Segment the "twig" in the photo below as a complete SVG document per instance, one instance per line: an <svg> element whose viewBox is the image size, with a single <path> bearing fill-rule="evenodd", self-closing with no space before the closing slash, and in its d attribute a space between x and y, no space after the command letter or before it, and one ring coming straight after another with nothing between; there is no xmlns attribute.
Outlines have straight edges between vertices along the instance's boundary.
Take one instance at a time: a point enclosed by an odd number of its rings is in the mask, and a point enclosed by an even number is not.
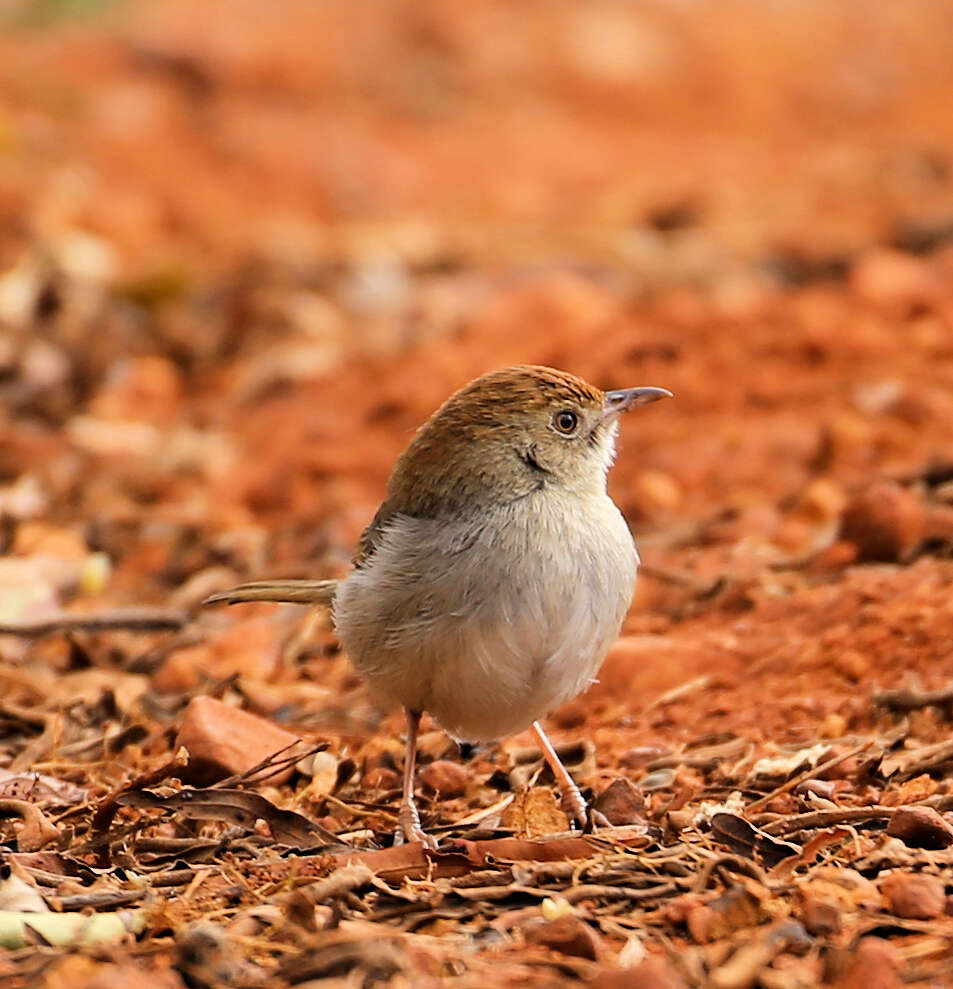
<svg viewBox="0 0 953 989"><path fill-rule="evenodd" d="M953 705L953 683L945 687L930 691L919 691L911 689L901 689L876 692L872 693L872 700L877 705L900 713L934 705L940 706Z"/></svg>
<svg viewBox="0 0 953 989"><path fill-rule="evenodd" d="M804 829L825 827L835 825L869 821L889 818L898 808L890 806L874 805L870 807L834 809L810 812L774 821L763 826L762 830L773 836L788 834Z"/></svg>
<svg viewBox="0 0 953 989"><path fill-rule="evenodd" d="M0 633L28 637L40 637L54 632L79 630L90 631L120 630L143 631L179 630L188 622L188 616L182 612L148 608L128 608L85 615L79 614L63 614L51 618L0 623Z"/></svg>
<svg viewBox="0 0 953 989"><path fill-rule="evenodd" d="M764 806L776 797L795 787L805 780L815 778L830 769L868 749L873 743L873 739L869 739L845 753L840 754L820 764L810 767L795 775L775 789L754 801L745 808L746 815Z"/></svg>
<svg viewBox="0 0 953 989"><path fill-rule="evenodd" d="M145 888L139 889L83 894L62 897L48 896L49 903L61 911L78 911L91 907L98 910L125 905L136 902L144 898L149 891Z"/></svg>

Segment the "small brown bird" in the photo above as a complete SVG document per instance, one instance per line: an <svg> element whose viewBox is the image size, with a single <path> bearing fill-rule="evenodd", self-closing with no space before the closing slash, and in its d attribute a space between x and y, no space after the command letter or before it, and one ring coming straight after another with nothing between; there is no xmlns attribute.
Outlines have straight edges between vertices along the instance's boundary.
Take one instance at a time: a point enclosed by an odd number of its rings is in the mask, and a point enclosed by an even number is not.
<svg viewBox="0 0 953 989"><path fill-rule="evenodd" d="M393 469L384 502L361 537L352 572L342 581L279 580L250 583L211 597L207 602L277 601L332 604L335 626L350 660L382 703L405 708L407 723L407 746L397 840L434 842L421 828L414 798L416 739L421 713L427 710L450 735L467 741L494 740L532 727L560 787L564 808L581 827L590 824L582 795L556 754L538 719L587 688L619 630L632 598L639 559L627 524L605 489L621 413L672 394L663 388L644 387L604 392L573 375L547 367L521 366L486 374L454 394L422 426Z"/></svg>

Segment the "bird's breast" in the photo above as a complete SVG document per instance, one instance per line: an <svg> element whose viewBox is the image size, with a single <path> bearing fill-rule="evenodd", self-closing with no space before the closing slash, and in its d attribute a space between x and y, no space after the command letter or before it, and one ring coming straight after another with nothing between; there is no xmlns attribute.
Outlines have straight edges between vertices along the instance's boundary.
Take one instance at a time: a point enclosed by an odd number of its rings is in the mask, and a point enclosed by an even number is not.
<svg viewBox="0 0 953 989"><path fill-rule="evenodd" d="M335 620L344 645L356 668L391 702L429 710L448 731L468 739L493 738L517 731L587 687L617 633L630 603L638 561L631 535L618 509L606 495L585 500L543 491L482 516L450 520L400 518L389 523L369 564L343 582L335 607Z"/></svg>

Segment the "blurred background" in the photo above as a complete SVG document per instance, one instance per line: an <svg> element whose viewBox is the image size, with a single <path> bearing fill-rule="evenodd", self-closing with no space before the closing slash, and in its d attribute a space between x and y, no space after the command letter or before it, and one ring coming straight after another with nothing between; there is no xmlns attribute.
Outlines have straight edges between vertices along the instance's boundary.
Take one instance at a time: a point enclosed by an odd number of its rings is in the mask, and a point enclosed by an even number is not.
<svg viewBox="0 0 953 989"><path fill-rule="evenodd" d="M288 960L288 985L370 958L365 984L428 985L469 972L460 985L560 985L589 978L598 957L629 966L662 947L700 984L755 984L756 968L787 951L759 986L898 986L948 984L950 953L942 855L953 839L949 721L953 652L953 4L856 0L350 0L0 0L0 844L75 909L136 902L142 875L166 875L144 940L107 953L36 948L0 958L0 973L25 985L181 989L199 949L166 936L202 917L229 966L190 978L189 985L260 985ZM339 649L326 614L286 605L200 610L203 597L249 578L341 575L411 434L452 391L480 373L516 362L556 364L605 388L662 385L676 397L627 417L609 487L637 536L645 564L632 609L593 689L546 721L578 781L616 823L647 822L668 846L637 875L611 867L582 882L666 882L596 911L547 886L580 948L512 933L539 912L538 899L440 901L451 885L341 893L333 907L283 895L313 857L271 874L282 833L115 804L111 794L216 767L219 780L300 736L323 748L256 791L379 853L389 883L401 882L389 844L400 787L402 717L376 711ZM425 718L418 778L424 824L459 834L554 834L569 826L545 777L529 794L548 815L532 822L525 785L537 778L530 736L461 750ZM751 832L750 819L794 840L785 818L802 811L830 823L772 883L746 859L800 848ZM167 630L132 629L122 607L160 608ZM221 933L238 908L264 905L273 919ZM721 806L738 829L718 846L704 822ZM685 985L685 980L612 973L602 985ZM836 983L836 969L857 942L869 968ZM909 806L924 819L904 832L880 805ZM89 626L87 614L118 619L118 631ZM836 876L804 891L821 863ZM521 887L551 873L522 870Z"/></svg>
<svg viewBox="0 0 953 989"><path fill-rule="evenodd" d="M340 574L409 435L451 391L479 373L517 361L557 364L608 388L648 384L671 388L677 397L627 420L611 489L640 538L648 566L627 633L692 638L691 656L652 675L672 677L719 658L731 670L766 652L787 672L801 639L776 640L776 622L807 613L802 636L813 643L830 614L796 566L812 559L824 574L866 558L906 563L928 550L936 567L949 548L948 482L953 461L953 9L927 0L896 4L674 0L511 3L499 0L363 3L7 0L0 7L0 602L6 621L141 602L181 607L243 577ZM207 617L217 632L147 666L169 692L194 687L202 675L270 677L293 620L264 610ZM4 650L64 667L77 660L65 640L5 641ZM846 506L882 481L859 524L844 532ZM864 526L885 518L886 544L867 545ZM946 571L928 571L939 603ZM131 663L140 647L110 645ZM837 658L843 642L816 647Z"/></svg>

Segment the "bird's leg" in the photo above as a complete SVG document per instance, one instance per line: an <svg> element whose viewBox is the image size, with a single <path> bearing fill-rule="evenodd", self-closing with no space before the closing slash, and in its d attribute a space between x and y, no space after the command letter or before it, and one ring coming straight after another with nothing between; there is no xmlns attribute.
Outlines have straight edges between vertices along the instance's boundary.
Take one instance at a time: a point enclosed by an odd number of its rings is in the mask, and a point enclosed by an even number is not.
<svg viewBox="0 0 953 989"><path fill-rule="evenodd" d="M552 770L561 794L561 802L563 809L570 817L570 821L575 823L585 831L591 831L594 825L606 826L610 823L601 813L588 807L578 787L561 761L540 723L535 721L532 726L541 747L546 762Z"/></svg>
<svg viewBox="0 0 953 989"><path fill-rule="evenodd" d="M402 799L398 813L398 826L395 836L395 846L406 842L422 842L424 846L432 849L436 849L436 841L421 829L419 814L416 806L414 794L414 782L417 746L417 735L422 712L405 709L407 732Z"/></svg>

